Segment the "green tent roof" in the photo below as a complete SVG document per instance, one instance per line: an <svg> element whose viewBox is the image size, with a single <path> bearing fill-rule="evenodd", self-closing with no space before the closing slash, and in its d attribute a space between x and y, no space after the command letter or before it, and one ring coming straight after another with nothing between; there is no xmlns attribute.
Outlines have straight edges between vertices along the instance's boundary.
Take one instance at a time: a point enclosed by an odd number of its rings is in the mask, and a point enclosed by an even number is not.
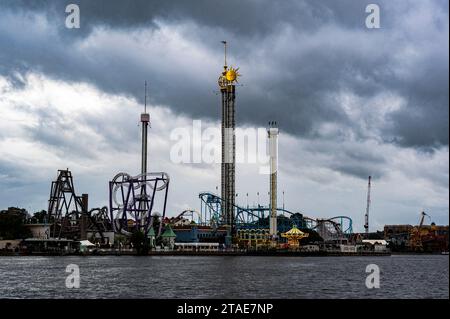
<svg viewBox="0 0 450 319"><path fill-rule="evenodd" d="M152 226L148 232L147 237L151 237L151 236L155 237L155 232Z"/></svg>
<svg viewBox="0 0 450 319"><path fill-rule="evenodd" d="M171 225L166 225L164 233L160 236L164 238L176 237L176 234L175 234L170 226Z"/></svg>

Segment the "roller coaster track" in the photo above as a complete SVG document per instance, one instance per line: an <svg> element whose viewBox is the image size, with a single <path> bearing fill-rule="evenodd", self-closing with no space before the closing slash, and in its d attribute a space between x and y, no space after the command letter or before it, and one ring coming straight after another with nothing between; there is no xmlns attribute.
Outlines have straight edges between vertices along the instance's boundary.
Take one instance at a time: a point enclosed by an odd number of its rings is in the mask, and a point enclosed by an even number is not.
<svg viewBox="0 0 450 319"><path fill-rule="evenodd" d="M285 209L277 208L278 216L278 222L285 223L289 223L285 227L295 222L298 227L302 227L318 231L322 230L323 236L341 238L353 232L352 225L352 220L347 216L337 216L323 219L307 217L299 213L294 213ZM267 220L270 212L270 208L261 206L248 208L244 208L234 204L236 225L240 228L245 228L255 226L261 226ZM198 195L201 201L201 210L200 214L203 222L207 223L212 221L219 224L223 222L221 215L221 207L222 199L216 194L208 192L203 192ZM289 215L287 216L280 216L280 213ZM326 235L324 232L328 232Z"/></svg>
<svg viewBox="0 0 450 319"><path fill-rule="evenodd" d="M194 214L198 215L197 216L197 220L196 223L199 224L203 224L201 213L195 210L192 210L188 209L190 210L185 210L173 219L176 221L180 220L182 218L186 215L191 215L192 220L194 221Z"/></svg>
<svg viewBox="0 0 450 319"><path fill-rule="evenodd" d="M261 206L244 208L237 205L233 205L235 216L236 225L240 228L244 228L262 226L268 222L268 217L270 212L270 208ZM214 223L219 224L223 223L223 219L221 215L221 206L222 200L218 195L208 192L203 192L198 195L201 200L201 218L206 223ZM282 223L286 219L290 220L291 224L302 222L296 218L291 218L297 216L298 214L282 208L277 208L277 213L286 214L290 217L287 217L282 215L278 218Z"/></svg>
<svg viewBox="0 0 450 319"><path fill-rule="evenodd" d="M269 207L258 206L260 207L244 208L237 205L233 205L236 212L235 218L240 221L245 223L246 222L250 222L249 218L264 218L264 212L269 211ZM204 192L199 194L199 197L204 205L210 209L215 215L220 216L220 210L221 204L223 200L217 195L209 192ZM280 208L278 208L277 211L293 215L294 213L290 211ZM248 214L247 218L245 218L244 214Z"/></svg>

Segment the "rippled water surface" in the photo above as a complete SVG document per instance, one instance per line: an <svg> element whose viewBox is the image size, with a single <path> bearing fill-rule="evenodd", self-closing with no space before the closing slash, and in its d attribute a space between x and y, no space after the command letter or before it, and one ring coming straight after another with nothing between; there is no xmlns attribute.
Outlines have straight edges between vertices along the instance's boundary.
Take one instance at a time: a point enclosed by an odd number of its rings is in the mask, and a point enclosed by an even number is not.
<svg viewBox="0 0 450 319"><path fill-rule="evenodd" d="M445 256L394 255L387 257L240 257L160 256L145 257L125 256L71 257L0 257L0 298L449 298L449 257ZM380 272L380 289L367 289L365 283L367 274L365 271L368 264L378 264ZM66 289L66 267L70 264L77 264L80 270L80 289Z"/></svg>

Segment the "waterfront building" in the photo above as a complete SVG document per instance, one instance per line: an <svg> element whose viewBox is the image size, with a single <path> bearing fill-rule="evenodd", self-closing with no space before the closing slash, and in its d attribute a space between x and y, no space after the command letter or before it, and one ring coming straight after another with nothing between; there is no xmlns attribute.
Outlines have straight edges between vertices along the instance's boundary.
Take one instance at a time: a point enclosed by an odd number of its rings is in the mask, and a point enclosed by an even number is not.
<svg viewBox="0 0 450 319"><path fill-rule="evenodd" d="M176 234L173 231L170 225L166 225L165 229L161 236L162 242L165 247L167 247L172 250L173 248L174 250Z"/></svg>

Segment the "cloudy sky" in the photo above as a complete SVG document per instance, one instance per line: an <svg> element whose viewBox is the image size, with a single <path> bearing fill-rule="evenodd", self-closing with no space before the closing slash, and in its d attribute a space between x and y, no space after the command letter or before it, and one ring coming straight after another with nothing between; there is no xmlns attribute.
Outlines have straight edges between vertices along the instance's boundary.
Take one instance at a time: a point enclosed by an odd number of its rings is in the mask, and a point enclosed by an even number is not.
<svg viewBox="0 0 450 319"><path fill-rule="evenodd" d="M192 120L202 120L202 127L219 127L220 113L217 80L223 64L222 39L229 42L229 64L238 67L243 75L237 88L236 123L241 128L264 127L271 119L278 122L280 130L278 189L280 204L283 190L286 208L312 217L351 216L356 230L362 231L366 203L367 177L373 175L371 217L371 230L381 229L384 224L417 223L421 210L428 212L436 223L449 224L449 21L447 0L407 1L363 1L357 0L297 1L201 1L36 1L0 0L0 208L19 206L34 210L46 209L51 183L58 169L69 168L74 175L77 193L90 193L90 207L107 205L108 181L118 172L140 173L140 139L139 114L143 109L143 81L149 82L149 112L153 121L149 136L149 166L151 171L166 171L171 177L168 214L175 215L187 208L200 209L198 192L215 191L220 182L220 164L177 164L170 159L170 151L174 144L169 135L177 128L192 129ZM257 164L240 164L237 168L236 187L239 204L252 205L258 201L267 203L268 175L259 174ZM380 6L381 29L367 29L365 6L375 2ZM80 29L67 29L65 6L76 2L81 10Z"/></svg>

